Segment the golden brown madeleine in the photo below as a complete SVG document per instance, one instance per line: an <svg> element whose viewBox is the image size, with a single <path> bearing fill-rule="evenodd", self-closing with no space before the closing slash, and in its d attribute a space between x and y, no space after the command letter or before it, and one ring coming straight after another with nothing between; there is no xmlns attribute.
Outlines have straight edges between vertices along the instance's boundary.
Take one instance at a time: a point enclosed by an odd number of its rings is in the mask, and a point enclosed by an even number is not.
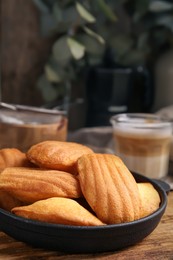
<svg viewBox="0 0 173 260"><path fill-rule="evenodd" d="M1 191L0 189L0 208L5 209L3 210L11 211L11 209L18 206L22 206L23 204L22 202L15 198L11 195L8 193L4 191Z"/></svg>
<svg viewBox="0 0 173 260"><path fill-rule="evenodd" d="M24 202L30 203L34 202L38 200L45 199L52 197L62 197L77 198L81 196L81 190L78 179L73 175L69 173L60 171L52 170L45 170L37 168L13 167L11 168L5 168L0 175L0 190L5 191L9 193L16 198Z"/></svg>
<svg viewBox="0 0 173 260"><path fill-rule="evenodd" d="M159 194L152 184L150 183L139 183L137 184L138 186L141 198L141 216L140 216L141 218L149 215L158 209L161 201L160 198Z"/></svg>
<svg viewBox="0 0 173 260"><path fill-rule="evenodd" d="M4 148L0 150L0 168L1 170L6 168L7 167L25 167L31 165L31 164L27 158L26 159L26 154L15 148Z"/></svg>
<svg viewBox="0 0 173 260"><path fill-rule="evenodd" d="M12 209L12 213L16 214L16 215L30 219L35 220L51 223L68 225L91 226L103 225L103 223L96 217L74 200L66 198L50 198L50 199L38 201L28 206L18 207Z"/></svg>
<svg viewBox="0 0 173 260"><path fill-rule="evenodd" d="M84 154L93 153L93 151L89 148L83 145L76 143L71 142L51 141L44 141L33 146L28 150L27 154L27 158L33 163L37 165L42 168L54 169L71 172L72 173L76 173L76 162L79 157Z"/></svg>
<svg viewBox="0 0 173 260"><path fill-rule="evenodd" d="M134 178L127 168L121 160L121 159L111 154L91 154L87 155L84 155L78 159L78 165L79 179L82 191L85 198L99 219L108 224L127 222L139 219L140 215L140 197L138 187L136 182Z"/></svg>

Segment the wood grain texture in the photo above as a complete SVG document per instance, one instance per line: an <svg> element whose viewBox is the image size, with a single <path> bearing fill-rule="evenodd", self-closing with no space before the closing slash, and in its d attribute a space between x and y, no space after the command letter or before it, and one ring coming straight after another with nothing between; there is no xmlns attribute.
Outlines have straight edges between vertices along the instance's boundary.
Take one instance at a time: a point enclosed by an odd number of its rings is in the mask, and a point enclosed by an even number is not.
<svg viewBox="0 0 173 260"><path fill-rule="evenodd" d="M141 242L135 245L125 249L113 252L102 253L98 254L66 254L61 252L44 250L45 249L34 248L21 242L15 240L11 238L2 232L0 232L0 259L9 259L7 260L16 259L59 259L63 260L72 259L78 260L79 259L88 259L121 260L140 260L138 259L147 260L149 259L154 260L173 260L173 191L171 191L168 196L168 205L165 213L161 220L157 228L147 237Z"/></svg>
<svg viewBox="0 0 173 260"><path fill-rule="evenodd" d="M0 22L1 28L1 37L0 41L1 45L1 52L2 56L1 62L2 66L1 71L2 87L2 98L4 102L24 104L29 104L38 105L42 104L41 94L36 88L37 80L42 71L51 49L53 37L44 37L40 35L39 12L32 0L25 1L21 0L1 0L0 4L1 12Z"/></svg>

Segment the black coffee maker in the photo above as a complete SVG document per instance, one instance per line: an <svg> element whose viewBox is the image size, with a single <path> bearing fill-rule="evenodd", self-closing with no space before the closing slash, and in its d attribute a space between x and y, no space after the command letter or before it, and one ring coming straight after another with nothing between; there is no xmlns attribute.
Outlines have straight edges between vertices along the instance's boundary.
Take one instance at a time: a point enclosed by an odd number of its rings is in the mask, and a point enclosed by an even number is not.
<svg viewBox="0 0 173 260"><path fill-rule="evenodd" d="M107 67L101 66L93 68L89 71L86 83L87 95L87 120L86 125L87 127L94 126L103 126L110 125L109 119L113 115L120 113L136 112L145 113L149 112L151 108L153 100L153 91L151 81L151 77L149 72L144 66L130 67L120 67L122 66Z"/></svg>

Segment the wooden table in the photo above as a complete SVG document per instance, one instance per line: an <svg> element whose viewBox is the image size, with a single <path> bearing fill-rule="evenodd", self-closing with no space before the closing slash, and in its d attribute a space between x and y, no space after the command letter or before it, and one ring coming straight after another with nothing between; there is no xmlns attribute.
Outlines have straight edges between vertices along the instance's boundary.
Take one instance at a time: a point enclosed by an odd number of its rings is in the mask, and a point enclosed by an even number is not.
<svg viewBox="0 0 173 260"><path fill-rule="evenodd" d="M0 232L0 259L8 259L6 260L15 259L62 259L76 259L104 259L109 260L113 259L143 260L150 260L148 259L161 260L166 259L173 260L173 191L171 191L168 196L168 203L166 211L159 224L155 230L147 237L140 243L125 249L119 251L111 252L96 254L65 254L65 253L34 248L21 242L15 240L2 232Z"/></svg>

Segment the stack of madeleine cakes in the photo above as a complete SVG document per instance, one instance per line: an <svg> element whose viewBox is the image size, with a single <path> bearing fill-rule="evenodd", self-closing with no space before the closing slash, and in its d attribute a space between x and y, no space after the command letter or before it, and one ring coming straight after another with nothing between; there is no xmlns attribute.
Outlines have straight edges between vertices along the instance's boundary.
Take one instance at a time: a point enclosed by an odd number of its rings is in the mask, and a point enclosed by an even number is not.
<svg viewBox="0 0 173 260"><path fill-rule="evenodd" d="M0 207L22 217L34 220L51 223L68 225L83 226L95 226L130 222L146 216L152 213L158 209L160 204L160 197L157 191L151 183L137 183L133 176L120 158L112 154L106 154L96 153L88 147L79 143L55 141L45 141L34 145L25 153L22 152L15 148L5 148L0 150Z"/></svg>

